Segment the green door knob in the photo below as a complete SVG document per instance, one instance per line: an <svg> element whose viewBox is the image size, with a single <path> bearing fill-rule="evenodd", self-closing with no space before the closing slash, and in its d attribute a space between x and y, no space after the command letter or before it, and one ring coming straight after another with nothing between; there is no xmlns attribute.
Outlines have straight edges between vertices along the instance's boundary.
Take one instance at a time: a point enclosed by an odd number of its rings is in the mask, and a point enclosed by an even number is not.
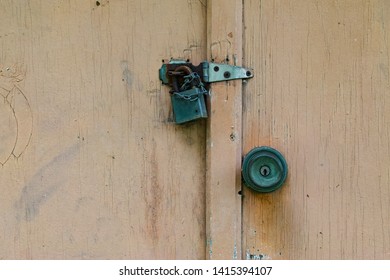
<svg viewBox="0 0 390 280"><path fill-rule="evenodd" d="M251 150L245 157L243 163L242 174L245 184L252 189L259 192L271 192L276 190L281 187L286 179L288 171L288 167L285 159L281 153L271 147L264 146L260 147L257 147Z"/></svg>

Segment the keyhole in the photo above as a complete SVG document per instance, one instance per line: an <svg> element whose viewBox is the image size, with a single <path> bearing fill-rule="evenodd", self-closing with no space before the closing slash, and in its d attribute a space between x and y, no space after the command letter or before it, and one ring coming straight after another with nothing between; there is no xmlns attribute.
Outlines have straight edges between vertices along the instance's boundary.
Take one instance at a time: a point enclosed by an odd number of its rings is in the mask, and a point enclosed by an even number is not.
<svg viewBox="0 0 390 280"><path fill-rule="evenodd" d="M267 177L271 172L269 166L265 165L263 167L262 165L260 169L260 173L263 177Z"/></svg>

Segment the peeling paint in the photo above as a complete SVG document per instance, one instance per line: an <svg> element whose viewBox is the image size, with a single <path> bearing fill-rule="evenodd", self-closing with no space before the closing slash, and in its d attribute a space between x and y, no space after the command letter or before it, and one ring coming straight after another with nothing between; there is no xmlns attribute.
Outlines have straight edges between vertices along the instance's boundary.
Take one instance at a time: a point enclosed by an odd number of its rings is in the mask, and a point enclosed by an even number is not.
<svg viewBox="0 0 390 280"><path fill-rule="evenodd" d="M234 246L233 257L231 257L235 260L237 260L237 254L238 256L237 249L237 245L235 242Z"/></svg>
<svg viewBox="0 0 390 280"><path fill-rule="evenodd" d="M207 241L207 245L209 252L208 250L209 255L209 259L212 259L213 252L212 250L212 246L213 244L212 239L208 238Z"/></svg>
<svg viewBox="0 0 390 280"><path fill-rule="evenodd" d="M246 260L270 260L271 258L271 257L265 254L260 253L258 254L251 254L248 249L246 252Z"/></svg>
<svg viewBox="0 0 390 280"><path fill-rule="evenodd" d="M127 86L131 87L132 86L132 82L133 80L131 71L129 70L129 66L128 61L124 60L122 62L121 60L122 77L122 81L124 81L127 85Z"/></svg>

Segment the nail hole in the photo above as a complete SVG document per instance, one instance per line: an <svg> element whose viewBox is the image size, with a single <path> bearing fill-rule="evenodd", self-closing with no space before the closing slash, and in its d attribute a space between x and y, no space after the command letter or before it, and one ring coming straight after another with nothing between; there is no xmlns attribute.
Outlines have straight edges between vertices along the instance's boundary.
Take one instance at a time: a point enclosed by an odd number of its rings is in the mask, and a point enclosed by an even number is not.
<svg viewBox="0 0 390 280"><path fill-rule="evenodd" d="M240 191L242 190L238 191L238 195L242 195L242 191Z"/></svg>
<svg viewBox="0 0 390 280"><path fill-rule="evenodd" d="M100 2L98 1L96 1L96 6L100 6Z"/></svg>

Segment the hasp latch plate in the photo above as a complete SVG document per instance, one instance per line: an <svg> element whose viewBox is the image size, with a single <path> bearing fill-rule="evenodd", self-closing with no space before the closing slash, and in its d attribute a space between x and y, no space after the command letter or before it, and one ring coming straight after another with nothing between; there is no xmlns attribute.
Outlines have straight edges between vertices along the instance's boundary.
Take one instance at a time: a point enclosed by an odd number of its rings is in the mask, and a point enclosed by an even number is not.
<svg viewBox="0 0 390 280"><path fill-rule="evenodd" d="M176 123L181 124L203 118L207 118L207 113L205 99L209 92L209 83L226 81L238 79L248 79L253 77L253 70L248 68L241 67L233 65L217 63L205 61L196 66L188 61L184 60L171 59L167 64L163 60L163 64L159 71L159 77L163 84L171 87L170 93Z"/></svg>

